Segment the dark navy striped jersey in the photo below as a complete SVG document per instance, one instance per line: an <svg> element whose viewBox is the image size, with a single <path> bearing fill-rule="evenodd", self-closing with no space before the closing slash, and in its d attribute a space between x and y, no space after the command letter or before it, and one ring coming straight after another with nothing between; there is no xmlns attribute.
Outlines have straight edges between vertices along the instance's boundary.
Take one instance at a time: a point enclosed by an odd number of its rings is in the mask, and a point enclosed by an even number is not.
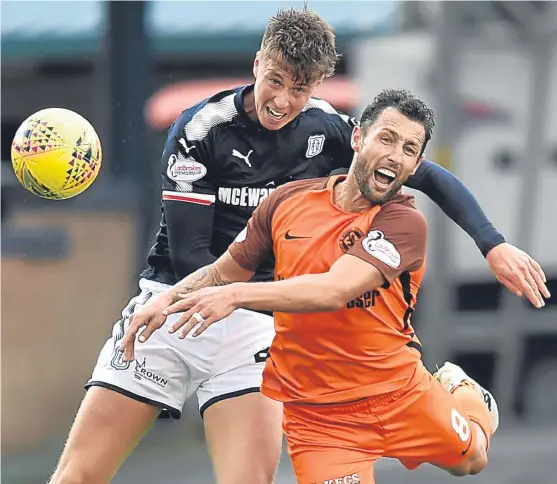
<svg viewBox="0 0 557 484"><path fill-rule="evenodd" d="M148 255L148 267L141 276L171 285L197 269L213 262L226 251L238 233L245 227L255 208L277 187L289 181L326 176L335 170L348 168L353 157L350 139L355 120L337 111L325 101L311 98L299 116L280 130L267 130L247 115L243 103L244 95L254 88L250 85L220 93L184 111L171 127L162 155L162 217L155 243ZM425 162L407 184L425 193L472 236L482 251L497 245L502 238L490 224L472 196L452 174L431 162ZM270 260L261 265L254 280L272 280L274 261Z"/></svg>

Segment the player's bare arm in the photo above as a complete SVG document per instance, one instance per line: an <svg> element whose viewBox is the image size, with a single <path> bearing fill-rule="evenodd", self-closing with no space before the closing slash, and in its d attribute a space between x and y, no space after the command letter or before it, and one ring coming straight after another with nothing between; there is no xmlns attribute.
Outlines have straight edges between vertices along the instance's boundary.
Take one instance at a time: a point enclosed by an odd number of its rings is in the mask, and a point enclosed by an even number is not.
<svg viewBox="0 0 557 484"><path fill-rule="evenodd" d="M241 267L227 252L212 264L203 267L184 278L167 291L152 299L144 306L134 312L130 319L130 323L120 346L126 361L131 361L135 358L134 347L136 336L140 329L144 328L139 335L139 342L145 342L155 330L165 325L167 314L162 311L174 303L184 294L188 294L206 288L228 284L232 282L249 280L253 275L253 271L249 271Z"/></svg>
<svg viewBox="0 0 557 484"><path fill-rule="evenodd" d="M337 310L366 291L377 289L385 283L384 275L374 266L352 255L343 255L333 265L330 270L324 273L298 276L287 280L264 283L235 283L222 287L213 287L192 293L178 295L181 299L164 310L165 315L185 311L181 317L169 330L174 332L183 327L180 338L184 338L201 322L193 336L197 336L204 332L210 325L226 317L238 308L266 311L301 313L316 312L329 312ZM193 316L196 314L202 315L202 322ZM339 285L339 280L345 281Z"/></svg>

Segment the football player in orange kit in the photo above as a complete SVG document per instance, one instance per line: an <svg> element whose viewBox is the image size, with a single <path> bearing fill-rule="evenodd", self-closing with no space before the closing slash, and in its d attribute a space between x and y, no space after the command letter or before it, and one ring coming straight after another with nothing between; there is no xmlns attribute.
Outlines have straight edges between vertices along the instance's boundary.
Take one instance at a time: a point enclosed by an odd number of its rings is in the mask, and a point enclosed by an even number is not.
<svg viewBox="0 0 557 484"><path fill-rule="evenodd" d="M238 308L274 311L276 333L263 376L262 393L284 404L283 426L298 483L374 483L373 462L382 457L398 458L410 470L427 461L455 475L476 474L486 467L489 441L498 425L498 409L492 396L458 367L448 362L432 376L421 363L421 345L410 322L425 269L427 224L409 196L399 193L403 182L418 168L433 130L433 113L423 102L405 90L385 90L364 111L359 126L354 129L352 143L355 153L348 175L300 181L281 186L257 208L247 227L219 260L179 282L166 296L172 304L162 313L137 311L122 344L126 359L133 359L133 346L138 329L147 325L139 337L140 342L163 325L168 314L186 311L169 331L174 332L183 326L180 337L185 337L195 327L194 337ZM246 283L260 263L273 252L276 258L274 283ZM188 292L209 274L221 285Z"/></svg>

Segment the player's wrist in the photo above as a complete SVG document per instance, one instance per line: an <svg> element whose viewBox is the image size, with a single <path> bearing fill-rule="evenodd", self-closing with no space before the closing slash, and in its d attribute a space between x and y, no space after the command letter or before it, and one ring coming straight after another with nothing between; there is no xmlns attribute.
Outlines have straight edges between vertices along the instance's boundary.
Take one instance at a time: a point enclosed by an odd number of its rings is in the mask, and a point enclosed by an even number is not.
<svg viewBox="0 0 557 484"><path fill-rule="evenodd" d="M496 248L501 246L506 243L505 239L502 235L498 233L492 237L489 241L485 243L480 246L480 250L485 258L488 259L488 257L492 252Z"/></svg>
<svg viewBox="0 0 557 484"><path fill-rule="evenodd" d="M226 286L227 293L228 291L230 304L236 309L240 308L245 302L243 299L243 293L244 295L243 287L246 285L243 283L239 283L235 282Z"/></svg>

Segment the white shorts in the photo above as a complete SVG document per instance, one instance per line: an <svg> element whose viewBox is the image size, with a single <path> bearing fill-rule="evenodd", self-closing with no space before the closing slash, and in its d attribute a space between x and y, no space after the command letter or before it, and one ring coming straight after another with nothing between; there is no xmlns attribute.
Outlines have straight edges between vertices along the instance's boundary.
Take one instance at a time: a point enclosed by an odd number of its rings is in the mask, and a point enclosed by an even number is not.
<svg viewBox="0 0 557 484"><path fill-rule="evenodd" d="M98 386L108 388L143 402L156 405L169 411L173 418L179 418L185 401L193 394L197 393L201 415L212 403L260 390L263 369L274 334L274 322L271 316L241 309L237 310L227 318L210 326L203 334L195 338L190 334L184 339L179 339L177 334L172 335L166 330L180 315L171 315L163 327L156 331L146 343L135 342L135 362L123 362L121 353L117 348L133 311L145 303L150 297L167 290L169 286L142 278L139 283L141 293L133 298L122 312L122 319L114 325L112 335L102 349L91 378L85 387Z"/></svg>

